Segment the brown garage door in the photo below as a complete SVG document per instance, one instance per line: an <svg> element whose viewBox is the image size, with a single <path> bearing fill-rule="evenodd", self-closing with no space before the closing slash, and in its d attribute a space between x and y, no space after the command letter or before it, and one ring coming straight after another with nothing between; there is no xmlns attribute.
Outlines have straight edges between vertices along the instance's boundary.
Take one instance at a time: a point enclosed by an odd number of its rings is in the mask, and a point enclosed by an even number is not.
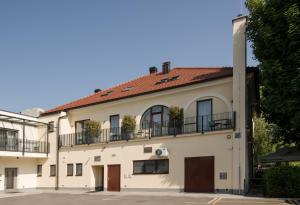
<svg viewBox="0 0 300 205"><path fill-rule="evenodd" d="M207 157L197 157L185 158L185 192L214 192L214 158L213 156L209 156Z"/></svg>
<svg viewBox="0 0 300 205"><path fill-rule="evenodd" d="M120 191L120 165L108 165L108 180L107 178L108 182L108 191Z"/></svg>

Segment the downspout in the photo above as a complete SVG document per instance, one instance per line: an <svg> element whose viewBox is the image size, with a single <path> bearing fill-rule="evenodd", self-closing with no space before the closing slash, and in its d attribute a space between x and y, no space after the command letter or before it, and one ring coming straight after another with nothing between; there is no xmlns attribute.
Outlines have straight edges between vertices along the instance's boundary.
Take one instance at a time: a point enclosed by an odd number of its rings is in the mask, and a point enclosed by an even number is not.
<svg viewBox="0 0 300 205"><path fill-rule="evenodd" d="M56 169L55 186L55 190L58 190L59 188L59 149L60 145L59 141L60 131L60 120L68 115L66 115L66 112L61 112L59 118L58 116L57 125L56 133L57 131L56 147Z"/></svg>
<svg viewBox="0 0 300 205"><path fill-rule="evenodd" d="M25 127L25 120L23 120L23 130L22 143L23 147L22 145L22 156L24 156L25 152L25 130L26 132Z"/></svg>

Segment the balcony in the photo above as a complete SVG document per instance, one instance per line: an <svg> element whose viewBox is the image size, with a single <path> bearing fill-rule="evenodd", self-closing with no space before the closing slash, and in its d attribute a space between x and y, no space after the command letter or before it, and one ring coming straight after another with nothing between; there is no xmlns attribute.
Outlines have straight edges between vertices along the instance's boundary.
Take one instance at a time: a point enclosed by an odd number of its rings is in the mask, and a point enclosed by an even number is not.
<svg viewBox="0 0 300 205"><path fill-rule="evenodd" d="M141 125L139 129L132 133L127 133L123 132L121 128L116 128L102 129L98 136L90 136L85 132L63 134L59 136L60 141L59 142L59 147L78 145L101 143L106 143L118 141L140 139L145 139L155 137L170 136L174 136L186 134L198 133L202 133L224 130L231 129L235 128L235 112L227 112L225 113L221 113L210 115L201 116L184 118L182 121L166 121L160 124L154 123L145 123Z"/></svg>
<svg viewBox="0 0 300 205"><path fill-rule="evenodd" d="M25 139L24 140L19 138L10 138L12 139L6 138L0 138L0 151L16 152L27 153L47 153L47 151L49 148L49 143L47 146L47 142L42 141L38 141Z"/></svg>

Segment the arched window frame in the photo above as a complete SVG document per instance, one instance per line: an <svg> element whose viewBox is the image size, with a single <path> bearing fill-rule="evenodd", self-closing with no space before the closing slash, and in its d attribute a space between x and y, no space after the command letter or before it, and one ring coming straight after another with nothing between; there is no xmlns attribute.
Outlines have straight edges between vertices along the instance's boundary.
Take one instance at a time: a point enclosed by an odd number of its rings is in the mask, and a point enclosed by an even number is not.
<svg viewBox="0 0 300 205"><path fill-rule="evenodd" d="M161 125L162 125L169 120L169 108L167 106L163 105L156 105L149 107L143 114L140 121L140 125L141 129L146 129L150 127L148 126L151 126L153 122L153 115L160 114L161 116ZM150 116L149 122L146 121L147 124L145 126L144 121L146 114L149 114ZM155 107L156 108L159 107L161 108L160 111L155 111Z"/></svg>

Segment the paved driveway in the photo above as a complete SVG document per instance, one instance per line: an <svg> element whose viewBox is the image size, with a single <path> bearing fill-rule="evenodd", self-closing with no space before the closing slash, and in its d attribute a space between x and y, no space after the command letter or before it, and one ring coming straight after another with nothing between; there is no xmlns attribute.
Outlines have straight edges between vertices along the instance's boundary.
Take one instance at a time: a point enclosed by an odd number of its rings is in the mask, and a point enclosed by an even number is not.
<svg viewBox="0 0 300 205"><path fill-rule="evenodd" d="M272 199L262 199L240 198L207 197L173 196L154 196L148 195L144 196L140 195L130 195L98 194L77 194L55 193L43 193L39 194L34 194L8 197L0 198L0 205L207 205L211 204L222 205L255 205L268 204L272 205L287 204L292 204L291 202L282 200Z"/></svg>

